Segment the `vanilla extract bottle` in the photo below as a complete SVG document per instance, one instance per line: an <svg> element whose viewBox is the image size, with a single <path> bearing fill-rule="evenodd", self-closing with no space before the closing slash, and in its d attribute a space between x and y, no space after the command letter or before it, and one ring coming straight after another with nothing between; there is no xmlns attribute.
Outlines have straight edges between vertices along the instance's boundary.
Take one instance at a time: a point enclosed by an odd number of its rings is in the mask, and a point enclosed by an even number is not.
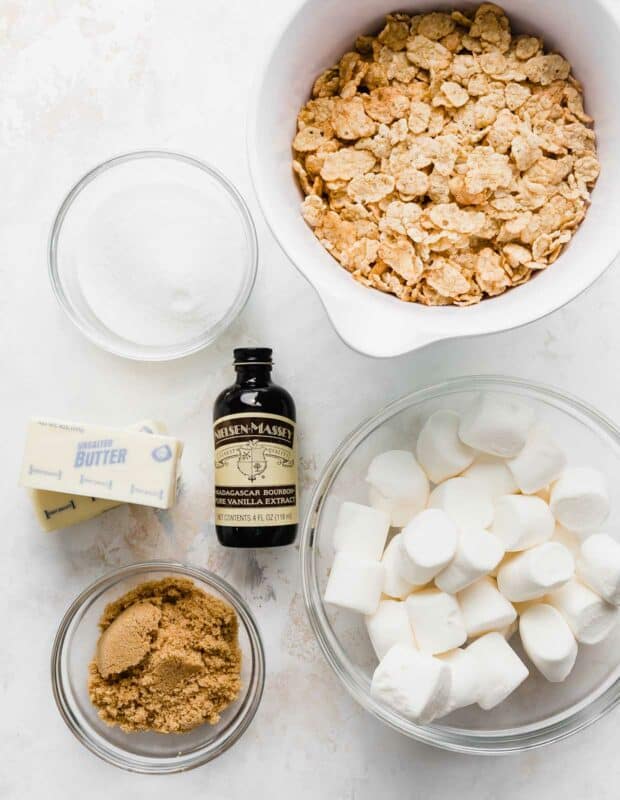
<svg viewBox="0 0 620 800"><path fill-rule="evenodd" d="M297 535L298 506L296 420L295 404L289 392L271 382L272 352L271 348L239 348L234 350L236 382L222 392L215 401L214 412L215 502L215 520L218 539L223 546L245 548L274 547L292 544Z"/></svg>

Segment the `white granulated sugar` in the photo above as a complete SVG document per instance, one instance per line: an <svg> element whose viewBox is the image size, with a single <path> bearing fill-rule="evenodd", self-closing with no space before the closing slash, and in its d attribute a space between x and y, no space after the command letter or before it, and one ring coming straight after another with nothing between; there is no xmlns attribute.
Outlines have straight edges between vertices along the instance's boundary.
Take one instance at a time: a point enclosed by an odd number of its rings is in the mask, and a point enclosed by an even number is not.
<svg viewBox="0 0 620 800"><path fill-rule="evenodd" d="M84 298L95 316L114 333L137 344L149 346L181 344L193 340L221 320L234 301L239 289L247 256L247 244L237 210L224 190L208 177L195 170L199 178L184 182L163 174L160 179L149 176L141 164L138 169L115 168L95 181L97 198L90 197L83 210L81 229L75 239L74 254L78 278Z"/></svg>

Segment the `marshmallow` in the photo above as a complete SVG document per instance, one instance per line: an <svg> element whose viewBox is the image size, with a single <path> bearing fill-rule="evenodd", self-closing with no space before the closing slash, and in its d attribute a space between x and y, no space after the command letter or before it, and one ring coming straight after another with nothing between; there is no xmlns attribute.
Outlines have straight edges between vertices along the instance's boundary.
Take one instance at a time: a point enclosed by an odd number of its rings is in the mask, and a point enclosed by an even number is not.
<svg viewBox="0 0 620 800"><path fill-rule="evenodd" d="M497 631L497 632L501 634L506 641L510 640L518 630L518 619L515 619L512 623Z"/></svg>
<svg viewBox="0 0 620 800"><path fill-rule="evenodd" d="M526 612L529 608L542 602L541 598L536 598L536 599L520 602L513 602L512 604L516 611L518 616L520 616Z"/></svg>
<svg viewBox="0 0 620 800"><path fill-rule="evenodd" d="M597 644L609 635L616 623L620 612L618 608L608 603L589 588L576 580L572 580L547 596L546 601L560 612L568 624L578 642L588 645Z"/></svg>
<svg viewBox="0 0 620 800"><path fill-rule="evenodd" d="M528 669L500 633L492 632L480 637L470 644L466 652L475 658L481 678L481 686L478 704L483 710L490 710L506 699L529 675Z"/></svg>
<svg viewBox="0 0 620 800"><path fill-rule="evenodd" d="M509 601L498 591L496 583L492 578L483 577L457 594L457 598L468 638L472 638L491 631L503 631L515 622L517 613Z"/></svg>
<svg viewBox="0 0 620 800"><path fill-rule="evenodd" d="M503 563L507 562L515 554L505 552L504 557L497 566L488 572L489 576L495 579L497 578L497 574ZM491 535L495 535L492 532Z"/></svg>
<svg viewBox="0 0 620 800"><path fill-rule="evenodd" d="M566 464L566 458L563 452L552 438L548 430L542 426L536 424L530 431L524 447L518 455L507 462L519 489L526 494L531 494L544 489L559 477Z"/></svg>
<svg viewBox="0 0 620 800"><path fill-rule="evenodd" d="M340 508L334 532L333 543L336 551L348 552L362 559L380 561L390 526L390 518L387 513L367 506L351 502L344 502Z"/></svg>
<svg viewBox="0 0 620 800"><path fill-rule="evenodd" d="M571 553L576 560L580 553L581 547L581 540L578 535L573 532L569 531L558 524L556 524L554 532L551 541L556 541L565 546Z"/></svg>
<svg viewBox="0 0 620 800"><path fill-rule="evenodd" d="M402 450L391 450L378 455L372 460L368 468L366 480L370 485L370 503L374 508L390 513L392 525L402 527L419 511L425 508L429 491L428 478L411 452Z"/></svg>
<svg viewBox="0 0 620 800"><path fill-rule="evenodd" d="M415 502L409 503L405 501L388 498L381 494L378 490L371 486L368 493L369 503L373 508L387 513L390 518L391 525L395 527L403 527L420 509L419 504Z"/></svg>
<svg viewBox="0 0 620 800"><path fill-rule="evenodd" d="M384 594L392 598L403 599L414 590L414 586L408 581L403 578L400 572L400 566L403 556L401 548L402 532L392 538L386 548L381 561L385 569L385 581L383 591Z"/></svg>
<svg viewBox="0 0 620 800"><path fill-rule="evenodd" d="M609 512L609 501L606 480L602 473L590 467L572 467L565 470L553 486L551 491L550 504L551 510L556 520L569 530L579 532L590 532L601 526L605 521Z"/></svg>
<svg viewBox="0 0 620 800"><path fill-rule="evenodd" d="M417 459L432 482L439 483L448 478L458 475L471 464L474 458L474 451L462 442L457 435L461 417L456 413L448 410L439 410L432 414L422 428L418 437L416 449Z"/></svg>
<svg viewBox="0 0 620 800"><path fill-rule="evenodd" d="M496 567L492 569L487 573L489 577L496 579L497 575L497 573L502 563L501 560L500 562Z"/></svg>
<svg viewBox="0 0 620 800"><path fill-rule="evenodd" d="M507 551L517 551L526 549L550 539L554 533L555 522L548 505L541 499L535 496L513 495L505 495L497 500L495 506L494 519L491 530L503 543Z"/></svg>
<svg viewBox="0 0 620 800"><path fill-rule="evenodd" d="M515 493L518 488L513 475L503 459L487 455L481 455L463 472L462 476L474 481L490 496L493 501L503 495Z"/></svg>
<svg viewBox="0 0 620 800"><path fill-rule="evenodd" d="M595 534L587 538L581 545L581 551L577 561L577 574L580 580L587 585L595 592L613 605L620 606L620 544L608 534Z"/></svg>
<svg viewBox="0 0 620 800"><path fill-rule="evenodd" d="M380 600L378 608L374 614L365 617L368 634L378 659L381 660L393 646L398 643L416 648L416 644L406 608L404 603L390 599Z"/></svg>
<svg viewBox="0 0 620 800"><path fill-rule="evenodd" d="M482 394L477 396L473 403L463 414L459 428L459 437L464 443L477 450L497 456L508 458L516 456L524 446L530 429L534 421L534 411L515 398L505 396Z"/></svg>
<svg viewBox="0 0 620 800"><path fill-rule="evenodd" d="M415 516L402 531L401 542L401 560L398 566L401 576L411 584L421 586L432 580L453 558L456 552L458 535L456 528L448 516L440 509L427 509Z"/></svg>
<svg viewBox="0 0 620 800"><path fill-rule="evenodd" d="M325 602L367 615L372 614L377 610L383 588L385 577L385 569L383 565L375 561L359 559L349 553L339 552L335 557L327 584L324 597Z"/></svg>
<svg viewBox="0 0 620 800"><path fill-rule="evenodd" d="M401 644L396 644L387 653L375 670L371 684L371 696L376 700L384 703L409 719L417 723L426 723L432 721L447 705L450 692L451 673L447 664L440 660L418 652L415 648Z"/></svg>
<svg viewBox="0 0 620 800"><path fill-rule="evenodd" d="M504 555L504 547L502 543L497 537L485 530L479 529L469 529L461 533L458 540L455 556L449 565L435 577L435 584L443 591L453 594L460 591L480 578L486 575L499 564Z"/></svg>
<svg viewBox="0 0 620 800"><path fill-rule="evenodd" d="M432 492L429 499L429 507L443 509L460 531L470 528L487 528L493 520L493 505L488 493L473 481L463 477L456 477L448 480L436 487Z"/></svg>
<svg viewBox="0 0 620 800"><path fill-rule="evenodd" d="M449 666L451 673L451 688L446 708L442 712L441 717L457 709L462 708L477 702L481 691L481 678L476 659L464 649L455 649L437 657Z"/></svg>
<svg viewBox="0 0 620 800"><path fill-rule="evenodd" d="M538 598L560 587L574 576L575 562L569 550L558 542L546 542L515 556L499 568L497 581L500 592L510 601L521 602Z"/></svg>
<svg viewBox="0 0 620 800"><path fill-rule="evenodd" d="M541 603L531 607L520 616L519 627L520 635L524 650L530 659L547 680L551 682L561 682L570 674L575 662L578 649L576 641L566 621L557 609L545 603Z"/></svg>
<svg viewBox="0 0 620 800"><path fill-rule="evenodd" d="M465 642L467 636L462 615L455 597L435 589L427 589L412 593L405 601L410 621L418 647L420 651L432 654L445 652L458 647Z"/></svg>

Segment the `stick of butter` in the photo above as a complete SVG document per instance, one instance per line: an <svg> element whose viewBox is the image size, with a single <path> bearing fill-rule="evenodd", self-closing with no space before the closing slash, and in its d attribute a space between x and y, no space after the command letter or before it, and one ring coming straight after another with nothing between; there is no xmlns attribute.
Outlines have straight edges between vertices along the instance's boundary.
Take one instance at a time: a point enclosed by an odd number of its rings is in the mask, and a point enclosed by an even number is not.
<svg viewBox="0 0 620 800"><path fill-rule="evenodd" d="M116 500L106 500L90 496L83 496L39 489L31 489L30 494L34 510L42 530L48 532L71 526L94 518L108 510L122 504ZM128 430L141 431L147 433L154 433L167 434L167 429L163 423L151 420L145 420L128 427Z"/></svg>
<svg viewBox="0 0 620 800"><path fill-rule="evenodd" d="M48 532L71 526L91 519L114 507L121 505L119 501L56 492L34 489L31 493L32 504L41 527L44 531Z"/></svg>
<svg viewBox="0 0 620 800"><path fill-rule="evenodd" d="M177 468L182 451L182 443L175 438L154 433L118 429L46 418L34 418L29 423L20 483L24 487L137 504L167 509L174 504L176 493Z"/></svg>

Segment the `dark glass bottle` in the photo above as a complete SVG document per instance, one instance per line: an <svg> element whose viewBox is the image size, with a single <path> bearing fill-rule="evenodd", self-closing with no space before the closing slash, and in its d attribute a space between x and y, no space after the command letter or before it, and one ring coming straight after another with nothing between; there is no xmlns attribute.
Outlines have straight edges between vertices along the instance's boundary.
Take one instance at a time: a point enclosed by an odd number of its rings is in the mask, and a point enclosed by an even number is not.
<svg viewBox="0 0 620 800"><path fill-rule="evenodd" d="M215 501L216 532L221 544L228 547L256 548L289 545L295 541L298 522L296 420L295 404L289 393L271 382L272 352L271 348L239 348L234 350L235 383L220 393L214 404Z"/></svg>

